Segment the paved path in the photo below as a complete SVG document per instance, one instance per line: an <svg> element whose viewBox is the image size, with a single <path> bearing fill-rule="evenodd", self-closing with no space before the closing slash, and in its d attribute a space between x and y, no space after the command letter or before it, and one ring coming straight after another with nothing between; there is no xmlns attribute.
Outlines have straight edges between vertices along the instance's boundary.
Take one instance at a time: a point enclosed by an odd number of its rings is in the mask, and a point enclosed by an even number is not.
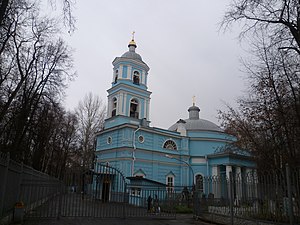
<svg viewBox="0 0 300 225"><path fill-rule="evenodd" d="M141 218L125 219L101 219L79 218L70 219L72 218L65 218L58 220L36 220L26 221L24 225L208 225L208 223L200 222L202 221L197 221L192 218L192 215L177 215L177 219L175 220L159 219L149 219L151 218L145 219Z"/></svg>

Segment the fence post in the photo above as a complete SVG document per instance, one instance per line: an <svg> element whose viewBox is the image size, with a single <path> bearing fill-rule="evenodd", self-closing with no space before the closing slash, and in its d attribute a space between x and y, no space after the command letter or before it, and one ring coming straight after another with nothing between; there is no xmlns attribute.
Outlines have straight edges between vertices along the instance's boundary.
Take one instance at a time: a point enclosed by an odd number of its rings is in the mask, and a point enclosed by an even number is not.
<svg viewBox="0 0 300 225"><path fill-rule="evenodd" d="M62 209L62 200L64 192L64 186L63 181L59 181L58 187L59 191L59 197L58 208L57 215L56 219L59 220L61 216L62 212L61 213Z"/></svg>
<svg viewBox="0 0 300 225"><path fill-rule="evenodd" d="M230 208L230 224L232 225L234 224L233 221L234 223L233 218L234 214L233 209L233 203L234 199L232 198L234 198L233 193L233 178L232 171L230 171L229 174L229 192Z"/></svg>
<svg viewBox="0 0 300 225"><path fill-rule="evenodd" d="M1 183L2 183L2 186L0 190L2 190L2 192L0 196L0 216L2 216L3 215L4 203L6 191L7 180L7 176L9 167L10 157L10 153L8 152L6 156L6 160L4 174L3 179Z"/></svg>
<svg viewBox="0 0 300 225"><path fill-rule="evenodd" d="M19 178L18 185L17 189L18 187L18 193L17 191L18 195L18 200L16 201L20 201L19 202L23 200L21 198L22 194L21 196L22 190L22 184L23 176L24 168L24 164L22 160L21 165L20 171L19 175L20 173Z"/></svg>
<svg viewBox="0 0 300 225"><path fill-rule="evenodd" d="M293 205L292 196L291 178L291 174L290 169L288 164L286 164L286 176L288 196L288 209L289 219L290 225L293 225L294 223Z"/></svg>
<svg viewBox="0 0 300 225"><path fill-rule="evenodd" d="M124 191L123 195L124 193L123 202L123 219L126 219L126 205L127 195L126 197L127 189L127 185L125 181L124 187Z"/></svg>

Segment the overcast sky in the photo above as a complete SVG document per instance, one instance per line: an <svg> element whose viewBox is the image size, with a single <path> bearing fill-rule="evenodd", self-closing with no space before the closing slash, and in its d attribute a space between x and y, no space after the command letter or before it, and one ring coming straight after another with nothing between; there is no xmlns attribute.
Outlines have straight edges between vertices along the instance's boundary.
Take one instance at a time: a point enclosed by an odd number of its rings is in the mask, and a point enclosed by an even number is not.
<svg viewBox="0 0 300 225"><path fill-rule="evenodd" d="M192 96L196 95L196 105L201 108L200 117L219 124L217 117L217 110L225 108L223 101L233 105L244 89L244 82L239 61L243 51L237 39L238 33L232 31L227 33L219 32L219 24L230 1L226 0L126 0L77 0L75 14L77 21L77 29L73 35L66 37L70 46L74 49L75 65L78 75L75 81L70 84L67 90L66 107L71 110L75 108L80 100L89 92L99 95L106 104L107 100L107 89L111 88L112 74L112 62L114 58L120 56L128 50L127 46L131 38L131 32L135 31L135 40L138 47L135 51L142 56L143 60L150 68L148 80L148 90L152 92L150 106L150 118L152 126L167 128L181 118L188 118L187 108L192 105Z"/></svg>

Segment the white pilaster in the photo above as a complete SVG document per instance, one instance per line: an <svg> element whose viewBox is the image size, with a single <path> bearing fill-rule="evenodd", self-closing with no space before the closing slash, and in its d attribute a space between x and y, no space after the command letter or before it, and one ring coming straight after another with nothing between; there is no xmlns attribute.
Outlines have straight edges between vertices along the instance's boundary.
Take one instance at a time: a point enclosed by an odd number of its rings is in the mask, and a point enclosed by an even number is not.
<svg viewBox="0 0 300 225"><path fill-rule="evenodd" d="M123 103L124 105L124 115L127 116L130 116L128 115L127 114L126 110L127 104L127 93L124 93Z"/></svg>
<svg viewBox="0 0 300 225"><path fill-rule="evenodd" d="M145 75L146 77L145 72L146 71L142 71L142 84L145 84L146 86L145 80Z"/></svg>
<svg viewBox="0 0 300 225"><path fill-rule="evenodd" d="M121 78L122 80L123 76L123 65L120 65L119 68L119 73L118 77L119 75L118 79Z"/></svg>
<svg viewBox="0 0 300 225"><path fill-rule="evenodd" d="M111 117L112 103L111 104L112 98L108 98L108 102L107 113L107 117L110 118Z"/></svg>
<svg viewBox="0 0 300 225"><path fill-rule="evenodd" d="M128 66L127 75L127 79L132 79L131 75L132 73L132 66Z"/></svg>
<svg viewBox="0 0 300 225"><path fill-rule="evenodd" d="M115 70L113 69L112 83L114 83L116 74Z"/></svg>
<svg viewBox="0 0 300 225"><path fill-rule="evenodd" d="M118 105L119 111L119 115L124 115L124 113L122 109L123 109L124 100L123 93L120 93L119 96L119 103L118 101L119 105L118 103L119 107Z"/></svg>
<svg viewBox="0 0 300 225"><path fill-rule="evenodd" d="M213 166L212 169L212 176L218 176L219 174L218 166Z"/></svg>
<svg viewBox="0 0 300 225"><path fill-rule="evenodd" d="M228 165L226 165L226 177L229 178L230 171L231 173L232 171L232 166Z"/></svg>
<svg viewBox="0 0 300 225"><path fill-rule="evenodd" d="M146 116L146 118L149 122L149 118L150 104L150 100L146 100L147 102Z"/></svg>
<svg viewBox="0 0 300 225"><path fill-rule="evenodd" d="M116 115L120 115L121 110L120 105L121 101L120 94L119 92L117 96L116 95L117 100Z"/></svg>
<svg viewBox="0 0 300 225"><path fill-rule="evenodd" d="M241 200L243 192L242 187L243 189L242 180L241 167L237 166L236 168L236 172L235 176L236 182L235 181L236 187L236 200L235 205L239 205L239 201Z"/></svg>
<svg viewBox="0 0 300 225"><path fill-rule="evenodd" d="M147 118L147 101L148 100L144 99L144 114L142 118Z"/></svg>
<svg viewBox="0 0 300 225"><path fill-rule="evenodd" d="M212 193L214 194L214 198L220 198L221 196L221 185L218 181L220 174L220 168L217 166L213 166L212 169L213 182L212 183Z"/></svg>

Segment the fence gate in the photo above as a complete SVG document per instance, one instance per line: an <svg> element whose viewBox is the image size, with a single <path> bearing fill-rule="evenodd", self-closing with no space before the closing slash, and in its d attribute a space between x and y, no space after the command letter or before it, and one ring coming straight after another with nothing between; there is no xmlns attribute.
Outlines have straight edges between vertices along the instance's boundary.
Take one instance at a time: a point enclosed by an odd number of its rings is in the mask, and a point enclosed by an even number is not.
<svg viewBox="0 0 300 225"><path fill-rule="evenodd" d="M175 218L175 203L181 194L183 188L178 189L178 194L176 188L168 189L164 186L150 185L152 186L134 185L128 180L123 175L119 170L108 165L103 165L99 164L93 171L70 171L65 174L63 182L55 179L43 180L24 180L21 186L21 199L25 205L25 218L49 218L72 217L109 218L145 217L154 218ZM149 203L149 195L151 199Z"/></svg>
<svg viewBox="0 0 300 225"><path fill-rule="evenodd" d="M120 217L125 217L126 198L128 200L128 194L126 191L126 184L125 179L121 172L117 169L106 165L97 165L94 171L88 171L84 172L80 171L70 171L66 173L63 181L54 180L48 181L31 180L23 182L21 188L21 198L25 205L25 218L48 218L71 217L109 217L113 218Z"/></svg>

